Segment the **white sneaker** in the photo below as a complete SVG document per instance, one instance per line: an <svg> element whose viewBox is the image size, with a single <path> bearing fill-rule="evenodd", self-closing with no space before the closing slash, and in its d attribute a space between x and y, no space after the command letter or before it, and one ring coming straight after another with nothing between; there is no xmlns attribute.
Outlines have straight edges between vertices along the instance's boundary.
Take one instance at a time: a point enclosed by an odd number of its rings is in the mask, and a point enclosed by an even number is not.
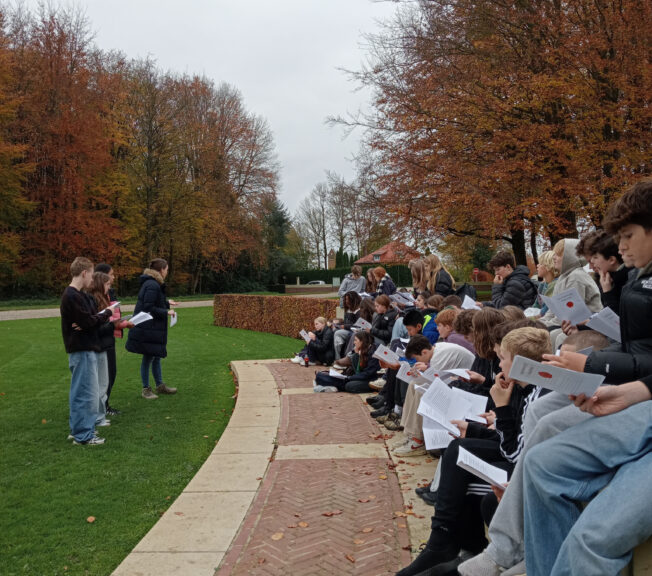
<svg viewBox="0 0 652 576"><path fill-rule="evenodd" d="M386 383L386 379L380 378L379 379L369 382L369 387L374 390L378 391L383 389Z"/></svg>
<svg viewBox="0 0 652 576"><path fill-rule="evenodd" d="M304 361L303 358L297 355L290 360L292 363L299 364L303 364Z"/></svg>
<svg viewBox="0 0 652 576"><path fill-rule="evenodd" d="M313 391L314 393L318 393L323 392L325 387L320 385L317 385L315 382L313 385Z"/></svg>
<svg viewBox="0 0 652 576"><path fill-rule="evenodd" d="M412 439L408 439L406 443L392 450L392 452L395 456L406 457L411 457L425 455L426 453L425 444L422 442L419 443Z"/></svg>
<svg viewBox="0 0 652 576"><path fill-rule="evenodd" d="M525 560L522 561L515 565L509 569L502 572L501 576L526 576L526 569Z"/></svg>
<svg viewBox="0 0 652 576"><path fill-rule="evenodd" d="M105 439L97 436L93 436L92 438L87 441L83 442L77 442L79 441L73 439L73 444L76 445L101 445L105 443Z"/></svg>
<svg viewBox="0 0 652 576"><path fill-rule="evenodd" d="M499 576L502 574L502 570L488 555L485 550L483 552L464 562L458 566L458 573L462 576Z"/></svg>
<svg viewBox="0 0 652 576"><path fill-rule="evenodd" d="M332 386L325 386L323 391L321 392L334 393L338 392L338 390L336 387Z"/></svg>
<svg viewBox="0 0 652 576"><path fill-rule="evenodd" d="M105 420L99 423L96 423L96 428L99 427L108 427L111 425L111 421L106 419Z"/></svg>

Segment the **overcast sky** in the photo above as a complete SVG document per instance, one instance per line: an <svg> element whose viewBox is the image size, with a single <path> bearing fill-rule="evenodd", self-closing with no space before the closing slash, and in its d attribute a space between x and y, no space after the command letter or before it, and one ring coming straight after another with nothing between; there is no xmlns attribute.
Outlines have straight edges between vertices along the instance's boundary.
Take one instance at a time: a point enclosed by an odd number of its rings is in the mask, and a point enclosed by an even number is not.
<svg viewBox="0 0 652 576"><path fill-rule="evenodd" d="M118 49L133 58L151 56L161 68L179 73L202 74L218 83L225 81L240 89L248 110L266 118L274 135L281 168L281 200L293 212L301 198L308 194L315 184L325 179L325 170L333 170L348 179L355 173L349 159L358 149L359 136L356 131L344 140L342 128L330 128L323 123L328 115L345 115L367 105L369 92L355 92L355 85L337 68L358 69L365 58L362 34L377 31L377 21L391 17L397 7L394 3L365 0L77 0L72 3L83 8L95 33L95 42L102 49ZM38 5L35 0L27 3L31 6Z"/></svg>

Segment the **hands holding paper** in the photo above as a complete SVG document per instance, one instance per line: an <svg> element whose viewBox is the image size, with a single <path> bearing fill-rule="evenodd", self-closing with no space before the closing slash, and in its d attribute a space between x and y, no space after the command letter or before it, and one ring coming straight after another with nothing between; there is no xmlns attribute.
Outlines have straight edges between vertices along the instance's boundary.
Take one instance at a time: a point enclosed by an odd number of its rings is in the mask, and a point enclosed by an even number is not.
<svg viewBox="0 0 652 576"><path fill-rule="evenodd" d="M461 438L465 438L466 436L466 432L468 428L468 424L469 423L464 420L451 420L451 423L455 425L459 430L460 431L459 436Z"/></svg>
<svg viewBox="0 0 652 576"><path fill-rule="evenodd" d="M587 356L577 352L561 351L559 356L548 354L543 354L543 363L562 368L579 372L584 372L585 365L587 360Z"/></svg>

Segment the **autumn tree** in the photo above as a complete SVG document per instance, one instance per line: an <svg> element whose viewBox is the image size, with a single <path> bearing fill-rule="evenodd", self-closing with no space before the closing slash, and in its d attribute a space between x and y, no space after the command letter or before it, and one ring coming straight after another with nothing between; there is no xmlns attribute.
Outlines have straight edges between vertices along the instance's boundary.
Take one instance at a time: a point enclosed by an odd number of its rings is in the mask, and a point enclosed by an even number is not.
<svg viewBox="0 0 652 576"><path fill-rule="evenodd" d="M479 3L462 0L407 1L381 34L370 38L371 64L354 76L375 91L374 107L368 115L341 122L366 128L365 144L377 155L376 180L389 216L400 228L428 227L441 232L510 241L519 262L525 262L526 231L533 237L542 232L552 239L575 233L578 215L599 223L606 202L616 191L649 170L650 124L650 4L638 2L568 2L546 1L510 3L495 0Z"/></svg>

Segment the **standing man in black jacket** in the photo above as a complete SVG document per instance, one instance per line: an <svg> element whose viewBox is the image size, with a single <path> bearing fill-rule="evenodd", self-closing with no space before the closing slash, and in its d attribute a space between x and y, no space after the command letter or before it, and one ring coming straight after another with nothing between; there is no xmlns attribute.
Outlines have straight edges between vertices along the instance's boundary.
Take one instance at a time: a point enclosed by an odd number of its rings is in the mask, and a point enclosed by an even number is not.
<svg viewBox="0 0 652 576"><path fill-rule="evenodd" d="M69 399L70 410L69 421L71 436L75 444L90 445L99 445L104 443L104 439L95 435L95 426L99 394L98 362L97 357L101 350L99 339L98 328L109 320L113 311L110 307L98 313L91 298L87 297L81 290L89 287L92 281L93 263L86 258L77 257L71 265L72 281L63 294L60 308L62 333L66 351L69 356L69 366L71 373L71 383Z"/></svg>
<svg viewBox="0 0 652 576"><path fill-rule="evenodd" d="M510 252L503 251L496 253L489 263L495 275L491 301L485 305L500 308L510 305L517 306L523 310L533 305L537 296L537 287L529 276L530 272L527 266L520 265L516 267L514 257Z"/></svg>

